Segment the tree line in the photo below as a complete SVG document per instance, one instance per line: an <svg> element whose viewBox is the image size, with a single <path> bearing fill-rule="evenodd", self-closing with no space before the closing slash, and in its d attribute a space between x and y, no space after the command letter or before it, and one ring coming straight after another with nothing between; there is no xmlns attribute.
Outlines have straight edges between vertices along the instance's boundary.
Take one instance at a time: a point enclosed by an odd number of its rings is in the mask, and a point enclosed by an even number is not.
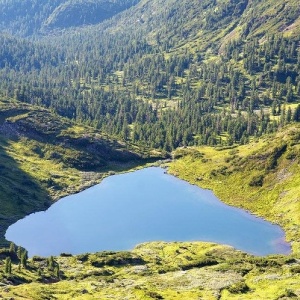
<svg viewBox="0 0 300 300"><path fill-rule="evenodd" d="M180 146L191 145L211 145L241 143L246 143L251 137L273 132L288 123L299 121L300 82L300 66L299 37L285 37L281 34L267 35L263 41L257 37L241 37L227 42L221 46L216 42L210 43L210 50L186 46L174 51L174 45L178 45L186 33L178 33L180 26L175 27L172 42L156 34L152 42L143 34L147 29L142 27L133 32L118 30L109 34L109 21L101 27L103 31L99 32L92 28L88 28L81 31L71 31L62 37L55 37L33 42L27 40L0 35L0 42L5 46L0 49L0 89L3 96L16 98L21 101L50 108L61 115L90 125L126 141L130 140L138 144L170 151ZM203 1L201 9L207 8L207 18L199 23L183 24L185 29L189 24L191 31L206 27L213 20L221 26L226 25L231 20L222 18L235 11L235 17L239 16L245 8L245 3L241 2L238 6L232 2L223 5L218 12L213 11L214 4ZM167 23L161 28L161 32L171 26L172 22L184 20L179 15L180 9L168 10ZM194 2L180 4L194 7Z"/></svg>

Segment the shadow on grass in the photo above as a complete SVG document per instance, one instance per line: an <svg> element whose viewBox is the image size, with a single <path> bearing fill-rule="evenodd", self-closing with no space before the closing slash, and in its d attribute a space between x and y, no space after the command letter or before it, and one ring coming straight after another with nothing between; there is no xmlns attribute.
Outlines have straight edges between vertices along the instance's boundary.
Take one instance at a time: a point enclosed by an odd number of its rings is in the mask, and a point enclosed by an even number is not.
<svg viewBox="0 0 300 300"><path fill-rule="evenodd" d="M0 247L9 245L8 244L4 237L6 231L9 226L21 218L36 211L43 210L50 206L51 202L46 190L32 177L20 169L20 165L10 156L6 153L5 148L7 145L7 140L0 136Z"/></svg>
<svg viewBox="0 0 300 300"><path fill-rule="evenodd" d="M32 151L39 155L40 159L51 160L53 164L62 164L66 167L73 168L79 171L100 173L104 175L129 171L130 169L137 168L164 158L159 155L150 158L147 149L139 152L140 148L127 145L116 140L103 137L91 128L82 134L65 134L64 131L72 127L72 123L58 117L45 110L18 109L13 108L0 112L0 124L3 135L0 131L0 247L7 246L8 242L4 238L7 228L13 223L31 213L47 209L52 203L47 188L54 188L54 184L49 177L49 182L43 182L43 186L36 176L32 177L21 169L22 163L17 161L9 155L6 150L9 146L9 140L18 140L20 136L31 142ZM57 186L57 192L63 192L63 186ZM15 115L20 117L14 119ZM73 192L78 192L80 189Z"/></svg>

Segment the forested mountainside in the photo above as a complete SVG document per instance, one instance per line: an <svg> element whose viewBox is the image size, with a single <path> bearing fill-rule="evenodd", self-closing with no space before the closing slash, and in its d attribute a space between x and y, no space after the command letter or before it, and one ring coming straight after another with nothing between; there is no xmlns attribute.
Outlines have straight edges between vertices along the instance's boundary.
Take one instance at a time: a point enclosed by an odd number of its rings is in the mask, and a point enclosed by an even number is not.
<svg viewBox="0 0 300 300"><path fill-rule="evenodd" d="M90 0L86 1L80 0L55 0L51 1L47 0L42 0L38 1L34 0L0 0L0 30L11 34L15 34L21 36L26 36L49 33L54 30L59 30L70 27L74 27L99 23L108 18L136 4L139 0Z"/></svg>
<svg viewBox="0 0 300 300"><path fill-rule="evenodd" d="M296 1L220 1L148 1L144 0L118 16L101 24L32 42L2 35L0 86L3 95L16 97L21 101L50 107L63 116L88 123L108 133L130 140L141 145L170 151L179 146L188 145L246 143L251 137L273 132L285 124L299 120L299 98L300 94L299 71L300 65L299 42L299 6Z"/></svg>

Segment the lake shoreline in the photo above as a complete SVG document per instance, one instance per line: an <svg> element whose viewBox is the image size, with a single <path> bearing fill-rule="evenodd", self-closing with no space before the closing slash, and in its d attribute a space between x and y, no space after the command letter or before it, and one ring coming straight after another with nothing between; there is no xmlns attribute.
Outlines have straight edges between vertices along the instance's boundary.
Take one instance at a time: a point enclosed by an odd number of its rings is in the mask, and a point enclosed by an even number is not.
<svg viewBox="0 0 300 300"><path fill-rule="evenodd" d="M211 190L215 193L222 202L233 207L241 208L254 216L259 217L281 227L285 233L285 239L291 246L291 254L299 254L300 242L296 229L298 225L297 220L297 206L288 214L284 214L284 208L282 211L282 204L287 202L289 198L284 202L281 200L282 194L282 189L289 190L291 184L287 183L286 185L281 182L276 181L275 174L270 182L266 181L263 187L250 187L249 183L253 177L251 170L245 169L237 169L233 163L228 160L228 156L235 154L228 150L217 150L210 147L201 147L186 150L187 154L184 156L174 160L168 166L168 173L197 186ZM223 175L220 173L216 175L212 172L216 172L226 167L227 170L234 170ZM241 146L240 157L243 158L244 147L249 152L250 145ZM196 154L201 153L202 159L198 160L193 157L195 151ZM293 198L293 195L288 196Z"/></svg>
<svg viewBox="0 0 300 300"><path fill-rule="evenodd" d="M156 168L160 165L156 163L154 168L153 169L153 164L151 164L152 168L151 169L149 164L148 167L148 171L146 167L141 168L137 168L140 170L133 169L128 172L122 172L119 176L125 175L127 173L133 173L129 176L135 176L135 178L139 178L139 180L143 180L138 176L141 176L143 178L142 174L151 172L155 174L161 174L158 176L166 176L164 175L170 176L169 179L173 178L175 179L170 181L175 182L176 182L177 185L179 183L189 189L191 189L203 194L203 193L210 197L214 196L212 197L216 198L216 200L213 201L218 201L218 205L217 206L213 208L213 212L214 216L217 212L217 207L221 207L220 209L224 210L224 209L228 210L229 209L229 207L232 212L240 213L246 216L247 215L252 216L252 219L262 224L263 226L263 223L268 223L263 219L258 217L252 214L251 215L246 211L233 206L228 206L225 202L221 201L215 197L212 190L199 188L200 187L194 187L187 181L183 180L183 181L176 177L167 173L166 169L165 169L166 165L164 165L165 167L163 168ZM229 234L231 240L234 236L235 239L237 236L237 234L231 233L231 229L229 229L223 233L220 237L222 236L221 241L218 237L217 239L205 237L199 237L195 238L189 237L191 233L191 228L196 228L196 226L200 226L201 221L200 223L201 217L193 226L189 227L183 231L183 236L181 237L166 237L168 238L164 237L159 238L159 240L172 241L198 241L218 243L224 245L231 245L235 247L237 249L239 249L245 252L251 253L251 254L260 256L264 255L268 255L268 252L263 252L259 253L255 252L258 250L250 250L252 246L250 247L248 251L242 248L239 248L240 246L230 244L230 242L224 242L226 239L223 241L224 237ZM183 202L179 205L183 205L181 209L179 209L180 213L181 214L177 217L181 218L182 211L186 210L184 209L189 209L189 203L190 199L183 195L182 194L181 198L186 200L180 200ZM125 177L119 178L120 177L112 178L113 176L112 175L110 179L109 177L103 178L107 180L106 181L102 181L104 185L105 184L114 180L118 182L118 187L121 184L125 185L124 184L121 180L125 180ZM170 199L170 197L174 197L174 194L173 196L169 195L168 197L168 201L172 201L167 205L173 209L176 208L176 203L178 202L174 202L174 199ZM90 193L96 189L97 189L101 188L101 184L92 187L82 192L87 194ZM284 240L284 236L282 236L283 231L280 227L276 225L280 230L282 233L280 233L280 242L278 245L282 244L281 248L282 247L283 247L282 241ZM187 225L191 221L189 217L184 223L181 223L181 228L183 224L185 226L189 226L191 225ZM167 188L166 184L168 183L166 182L161 182L162 186L159 188L154 188L159 190L162 188ZM135 208L134 212L137 208L136 209L136 204L129 202L126 207L135 207ZM289 255L290 251L290 244L287 251L286 244L284 245L285 248L284 253ZM179 188L179 186L176 194L178 194L182 192L184 192L183 187ZM64 198L74 197L76 198L80 197L78 193L70 196ZM130 248L122 248L119 250L126 249L130 249L136 245L136 243L132 244L131 244ZM142 192L148 194L152 194L151 189L147 192L142 189ZM97 247L96 251L100 251L110 249L109 247L102 249L98 249ZM144 239L146 240L140 239L137 243L143 242L148 240L148 238ZM123 198L123 200L116 205L118 205L126 203ZM138 175L131 172L135 172L133 171L139 172L139 171L144 173L138 173L142 175ZM175 223L170 227L175 228L179 224ZM110 225L104 225L103 229L104 228L109 228L112 226ZM152 180L159 180L155 178L157 176L151 176ZM51 205L51 210L53 210L55 205L60 204L56 202L56 204L52 206ZM145 200L145 204L149 205L150 201ZM102 227L97 222L96 224L98 225L92 226L93 228L98 226ZM62 226L61 228L57 228L57 232L58 231L64 228ZM75 209L72 209L68 208L67 211L72 211ZM150 238L151 241L158 240L156 239ZM64 252L69 252L71 251L65 250L61 251ZM115 212L114 214L110 214L110 216L115 216ZM137 228L140 226L138 225L137 225L133 228ZM164 228L165 225L163 225L159 228ZM57 223L58 218L53 218L55 219ZM85 227L80 225L81 229ZM91 250L84 250L87 252L91 252L89 251ZM145 178L143 182L147 182ZM197 212L201 211L201 209L199 210L198 208ZM148 213L144 216L148 217ZM77 220L80 219L80 217L77 217ZM206 237L206 231L204 231L205 235ZM280 253L282 254L283 252L278 252L278 254ZM260 229L257 234L259 233L260 235ZM168 180L167 177L163 177ZM159 214L157 210L156 214ZM103 215L100 219L100 221L103 217ZM219 222L223 217L220 219L219 217ZM214 230L212 227L212 231L214 232ZM200 232L202 231L198 231L198 235ZM11 239L13 238L9 237L7 238ZM274 225L272 223L272 226L276 226ZM26 247L24 244L22 246ZM133 217L132 221L135 218ZM251 232L249 231L248 235ZM26 241L27 242L26 238L24 237ZM249 240L248 243L252 240ZM270 224L271 226L271 223L267 222ZM114 226L116 226L114 222ZM39 227L41 226L37 226L35 227ZM249 237L247 237L248 241ZM18 244L18 240L16 243ZM283 251L283 249L279 251ZM94 252L94 250L91 251L92 252ZM223 213L220 212L222 215ZM146 186L143 187L146 188ZM207 200L204 201L207 202ZM164 219L164 217L161 218ZM162 230L157 231L160 232L160 231ZM162 211L164 210L163 208ZM38 214L40 213L35 213ZM151 216L150 219L152 218ZM188 222L186 221L189 220ZM123 227L124 223L122 226ZM73 239L75 238L74 236ZM113 249L116 250L118 249ZM278 249L276 252L277 253Z"/></svg>

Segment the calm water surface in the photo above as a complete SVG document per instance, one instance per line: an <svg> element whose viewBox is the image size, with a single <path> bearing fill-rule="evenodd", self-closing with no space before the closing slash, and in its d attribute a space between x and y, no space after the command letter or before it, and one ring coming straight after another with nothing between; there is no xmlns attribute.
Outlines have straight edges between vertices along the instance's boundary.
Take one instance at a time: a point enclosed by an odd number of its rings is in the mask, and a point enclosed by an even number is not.
<svg viewBox="0 0 300 300"><path fill-rule="evenodd" d="M165 173L164 169L152 167L129 173L112 176L105 179L99 184L80 193L66 197L53 205L46 211L32 214L10 226L6 233L6 238L26 248L30 256L37 255L45 256L58 255L63 252L75 254L108 250L128 250L140 243L148 241L209 241L229 245L252 254L261 255L280 253L286 254L290 252L290 245L285 242L283 230L279 227L254 216L240 209L228 206L219 201L211 191L201 189L186 182Z"/></svg>

